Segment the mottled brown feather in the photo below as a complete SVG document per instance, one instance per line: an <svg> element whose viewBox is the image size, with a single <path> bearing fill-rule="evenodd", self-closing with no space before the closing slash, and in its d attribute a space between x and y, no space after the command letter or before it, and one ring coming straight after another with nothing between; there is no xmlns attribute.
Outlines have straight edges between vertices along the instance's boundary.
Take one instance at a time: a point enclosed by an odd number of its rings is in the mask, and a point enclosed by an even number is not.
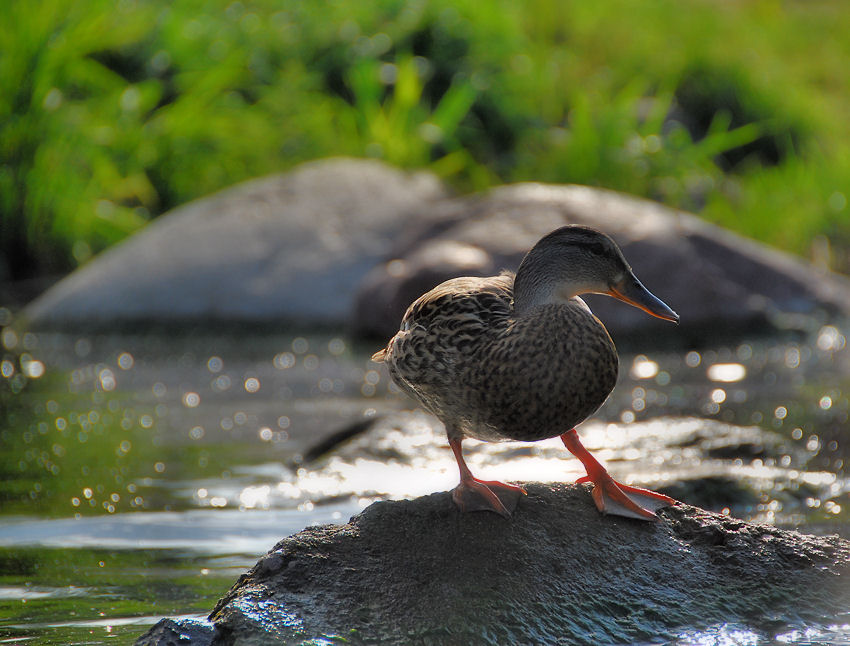
<svg viewBox="0 0 850 646"><path fill-rule="evenodd" d="M471 437L489 441L506 440L535 441L563 434L595 412L614 388L619 364L615 347L603 325L577 296L560 303L545 304L519 317L513 311L513 274L484 278L458 278L447 281L417 299L405 313L400 330L385 349L375 354L373 360L386 362L395 383L444 422L450 438Z"/></svg>

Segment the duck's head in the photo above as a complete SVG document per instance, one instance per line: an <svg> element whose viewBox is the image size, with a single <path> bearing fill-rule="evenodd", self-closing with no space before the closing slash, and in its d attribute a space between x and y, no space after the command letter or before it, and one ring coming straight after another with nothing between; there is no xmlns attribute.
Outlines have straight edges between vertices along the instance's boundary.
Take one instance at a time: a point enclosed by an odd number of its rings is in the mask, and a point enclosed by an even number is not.
<svg viewBox="0 0 850 646"><path fill-rule="evenodd" d="M599 293L611 296L643 310L653 316L678 323L678 315L640 283L615 242L605 234L585 226L571 225L559 228L542 238L526 255L517 272L514 285L514 308L519 315L542 304L564 302L583 293Z"/></svg>

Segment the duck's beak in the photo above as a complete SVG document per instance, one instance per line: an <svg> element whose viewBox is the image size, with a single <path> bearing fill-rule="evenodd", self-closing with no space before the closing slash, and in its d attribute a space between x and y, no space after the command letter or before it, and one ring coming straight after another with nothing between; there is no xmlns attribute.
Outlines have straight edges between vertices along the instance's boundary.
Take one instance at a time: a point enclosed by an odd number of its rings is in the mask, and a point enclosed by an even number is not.
<svg viewBox="0 0 850 646"><path fill-rule="evenodd" d="M663 302L651 293L630 271L621 280L610 287L607 294L636 307L651 315L667 321L678 322L680 317Z"/></svg>

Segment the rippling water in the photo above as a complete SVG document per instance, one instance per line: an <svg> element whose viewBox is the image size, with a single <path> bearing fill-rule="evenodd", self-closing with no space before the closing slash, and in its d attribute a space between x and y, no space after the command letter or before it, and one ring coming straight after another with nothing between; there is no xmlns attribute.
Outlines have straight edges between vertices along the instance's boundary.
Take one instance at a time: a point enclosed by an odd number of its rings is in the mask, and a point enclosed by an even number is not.
<svg viewBox="0 0 850 646"><path fill-rule="evenodd" d="M458 474L440 426L400 395L369 357L373 349L334 335L231 335L83 336L19 334L3 330L4 355L0 364L0 501L0 641L46 644L127 642L162 616L204 616L239 574L279 539L312 523L342 522L375 499L409 497L454 486ZM757 339L729 346L622 355L620 384L595 418L579 429L586 444L617 478L665 491L681 500L737 516L813 532L850 534L850 502L846 472L850 355L842 328L825 324L799 339ZM564 481L583 474L559 442L482 444L469 441L467 451L471 469L482 477L510 480ZM752 627L731 625L682 634L682 644L767 643ZM781 642L811 643L816 634L776 628ZM847 617L833 628L848 640Z"/></svg>

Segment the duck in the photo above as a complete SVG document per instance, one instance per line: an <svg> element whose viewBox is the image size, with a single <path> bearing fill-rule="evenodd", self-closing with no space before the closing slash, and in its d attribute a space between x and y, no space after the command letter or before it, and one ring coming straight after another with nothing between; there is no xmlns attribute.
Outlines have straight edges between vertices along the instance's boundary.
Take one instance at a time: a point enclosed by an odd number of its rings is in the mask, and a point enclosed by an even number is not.
<svg viewBox="0 0 850 646"><path fill-rule="evenodd" d="M516 272L487 277L460 277L447 280L416 299L406 310L399 329L384 348L371 356L373 361L386 364L392 382L442 422L460 473L460 482L452 491L452 500L461 511L488 510L509 518L525 491L523 486L475 478L463 458L462 442L468 438L493 442L510 441L531 442L560 437L567 450L581 462L587 474L576 482L592 482L591 496L599 512L646 520L657 520L656 510L676 502L666 495L617 482L581 443L575 427L595 413L614 389L618 374L618 352L606 328L580 297L584 294L606 294L660 319L678 324L679 316L640 282L612 237L583 225L566 225L547 234L526 253Z"/></svg>

